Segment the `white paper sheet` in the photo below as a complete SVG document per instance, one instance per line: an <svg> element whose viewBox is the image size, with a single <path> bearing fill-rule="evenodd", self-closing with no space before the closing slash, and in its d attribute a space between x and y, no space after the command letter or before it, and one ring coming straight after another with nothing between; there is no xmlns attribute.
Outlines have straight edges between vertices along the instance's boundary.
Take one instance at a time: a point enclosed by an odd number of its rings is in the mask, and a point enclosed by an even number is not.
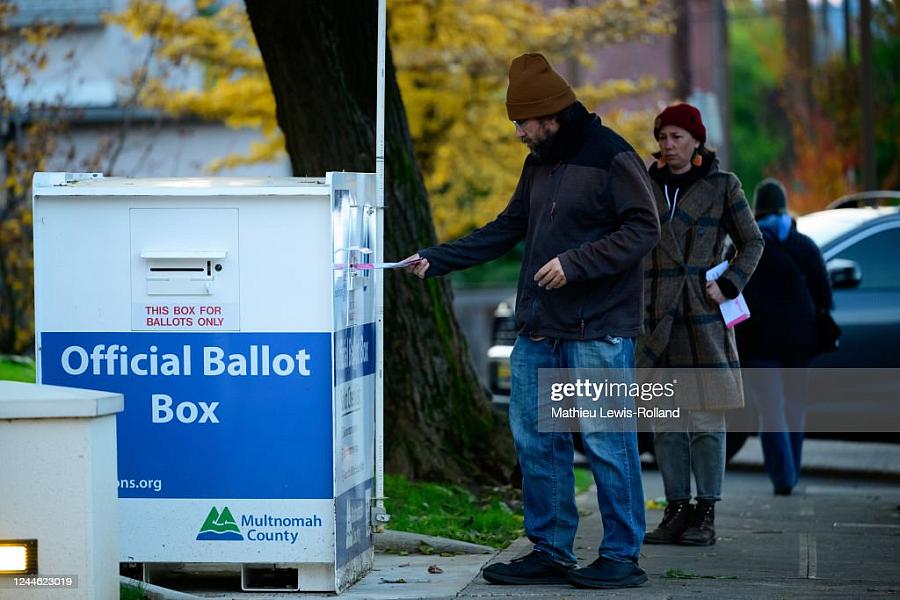
<svg viewBox="0 0 900 600"><path fill-rule="evenodd" d="M736 298L727 300L719 305L719 307L727 328L732 328L739 323L749 319L750 315L750 311L742 294L739 294ZM719 278L727 269L729 265L729 261L723 261L706 272L706 281L713 281Z"/></svg>

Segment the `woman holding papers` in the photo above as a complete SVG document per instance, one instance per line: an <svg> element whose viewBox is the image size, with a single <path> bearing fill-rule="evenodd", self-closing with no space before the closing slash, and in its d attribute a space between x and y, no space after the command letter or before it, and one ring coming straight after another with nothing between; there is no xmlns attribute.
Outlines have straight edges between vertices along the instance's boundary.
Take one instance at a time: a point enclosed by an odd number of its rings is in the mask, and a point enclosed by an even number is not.
<svg viewBox="0 0 900 600"><path fill-rule="evenodd" d="M752 274L763 251L763 240L736 175L719 170L715 152L705 147L706 130L698 109L686 103L667 107L654 121L654 134L660 148L649 170L661 223L661 242L644 260L645 333L639 338L636 353L637 367L647 369L668 369L673 378L701 380L700 373L714 372L714 386L695 385L690 394L676 394L673 400L678 418L658 418L653 422L655 452L668 503L661 524L644 538L650 544L709 545L715 543L714 506L721 496L725 462L725 410L744 406L734 330L724 320L718 305L738 296ZM738 252L728 265L707 273L722 263L727 235L731 238ZM691 504L691 473L696 484L696 504Z"/></svg>

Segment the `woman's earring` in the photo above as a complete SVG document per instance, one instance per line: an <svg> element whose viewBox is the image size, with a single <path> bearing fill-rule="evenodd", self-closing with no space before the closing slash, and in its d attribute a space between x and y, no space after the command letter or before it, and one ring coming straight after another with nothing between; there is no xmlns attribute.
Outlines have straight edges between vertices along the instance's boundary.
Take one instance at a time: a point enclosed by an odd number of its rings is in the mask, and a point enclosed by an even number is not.
<svg viewBox="0 0 900 600"><path fill-rule="evenodd" d="M698 167L702 166L703 159L700 153L695 149L693 154L692 161L691 161L694 166Z"/></svg>

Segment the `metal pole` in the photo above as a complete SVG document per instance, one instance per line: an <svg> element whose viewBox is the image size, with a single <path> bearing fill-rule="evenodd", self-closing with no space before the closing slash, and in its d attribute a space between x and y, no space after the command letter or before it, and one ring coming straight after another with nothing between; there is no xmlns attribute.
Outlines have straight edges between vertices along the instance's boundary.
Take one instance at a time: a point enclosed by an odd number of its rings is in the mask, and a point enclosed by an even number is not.
<svg viewBox="0 0 900 600"><path fill-rule="evenodd" d="M374 416L375 420L375 516L380 522L372 523L379 531L388 517L384 511L384 434L383 411L384 363L384 299L383 295L384 273L382 269L377 269L375 273L376 281L375 301L376 321L376 382ZM384 237L384 223L385 133L385 87L386 37L386 0L378 0L378 32L376 132L376 214L378 238L375 261L380 263L384 261L383 241Z"/></svg>

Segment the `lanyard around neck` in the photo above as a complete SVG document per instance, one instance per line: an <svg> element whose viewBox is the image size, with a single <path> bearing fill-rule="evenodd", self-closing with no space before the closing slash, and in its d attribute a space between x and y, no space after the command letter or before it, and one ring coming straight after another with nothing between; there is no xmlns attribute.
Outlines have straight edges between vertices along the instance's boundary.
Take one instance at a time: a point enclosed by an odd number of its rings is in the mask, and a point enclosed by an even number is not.
<svg viewBox="0 0 900 600"><path fill-rule="evenodd" d="M668 210L669 210L669 215L666 221L667 223L672 221L675 213L675 209L677 205L678 195L681 189L676 187L673 199L669 198L668 186L664 184L664 192Z"/></svg>

